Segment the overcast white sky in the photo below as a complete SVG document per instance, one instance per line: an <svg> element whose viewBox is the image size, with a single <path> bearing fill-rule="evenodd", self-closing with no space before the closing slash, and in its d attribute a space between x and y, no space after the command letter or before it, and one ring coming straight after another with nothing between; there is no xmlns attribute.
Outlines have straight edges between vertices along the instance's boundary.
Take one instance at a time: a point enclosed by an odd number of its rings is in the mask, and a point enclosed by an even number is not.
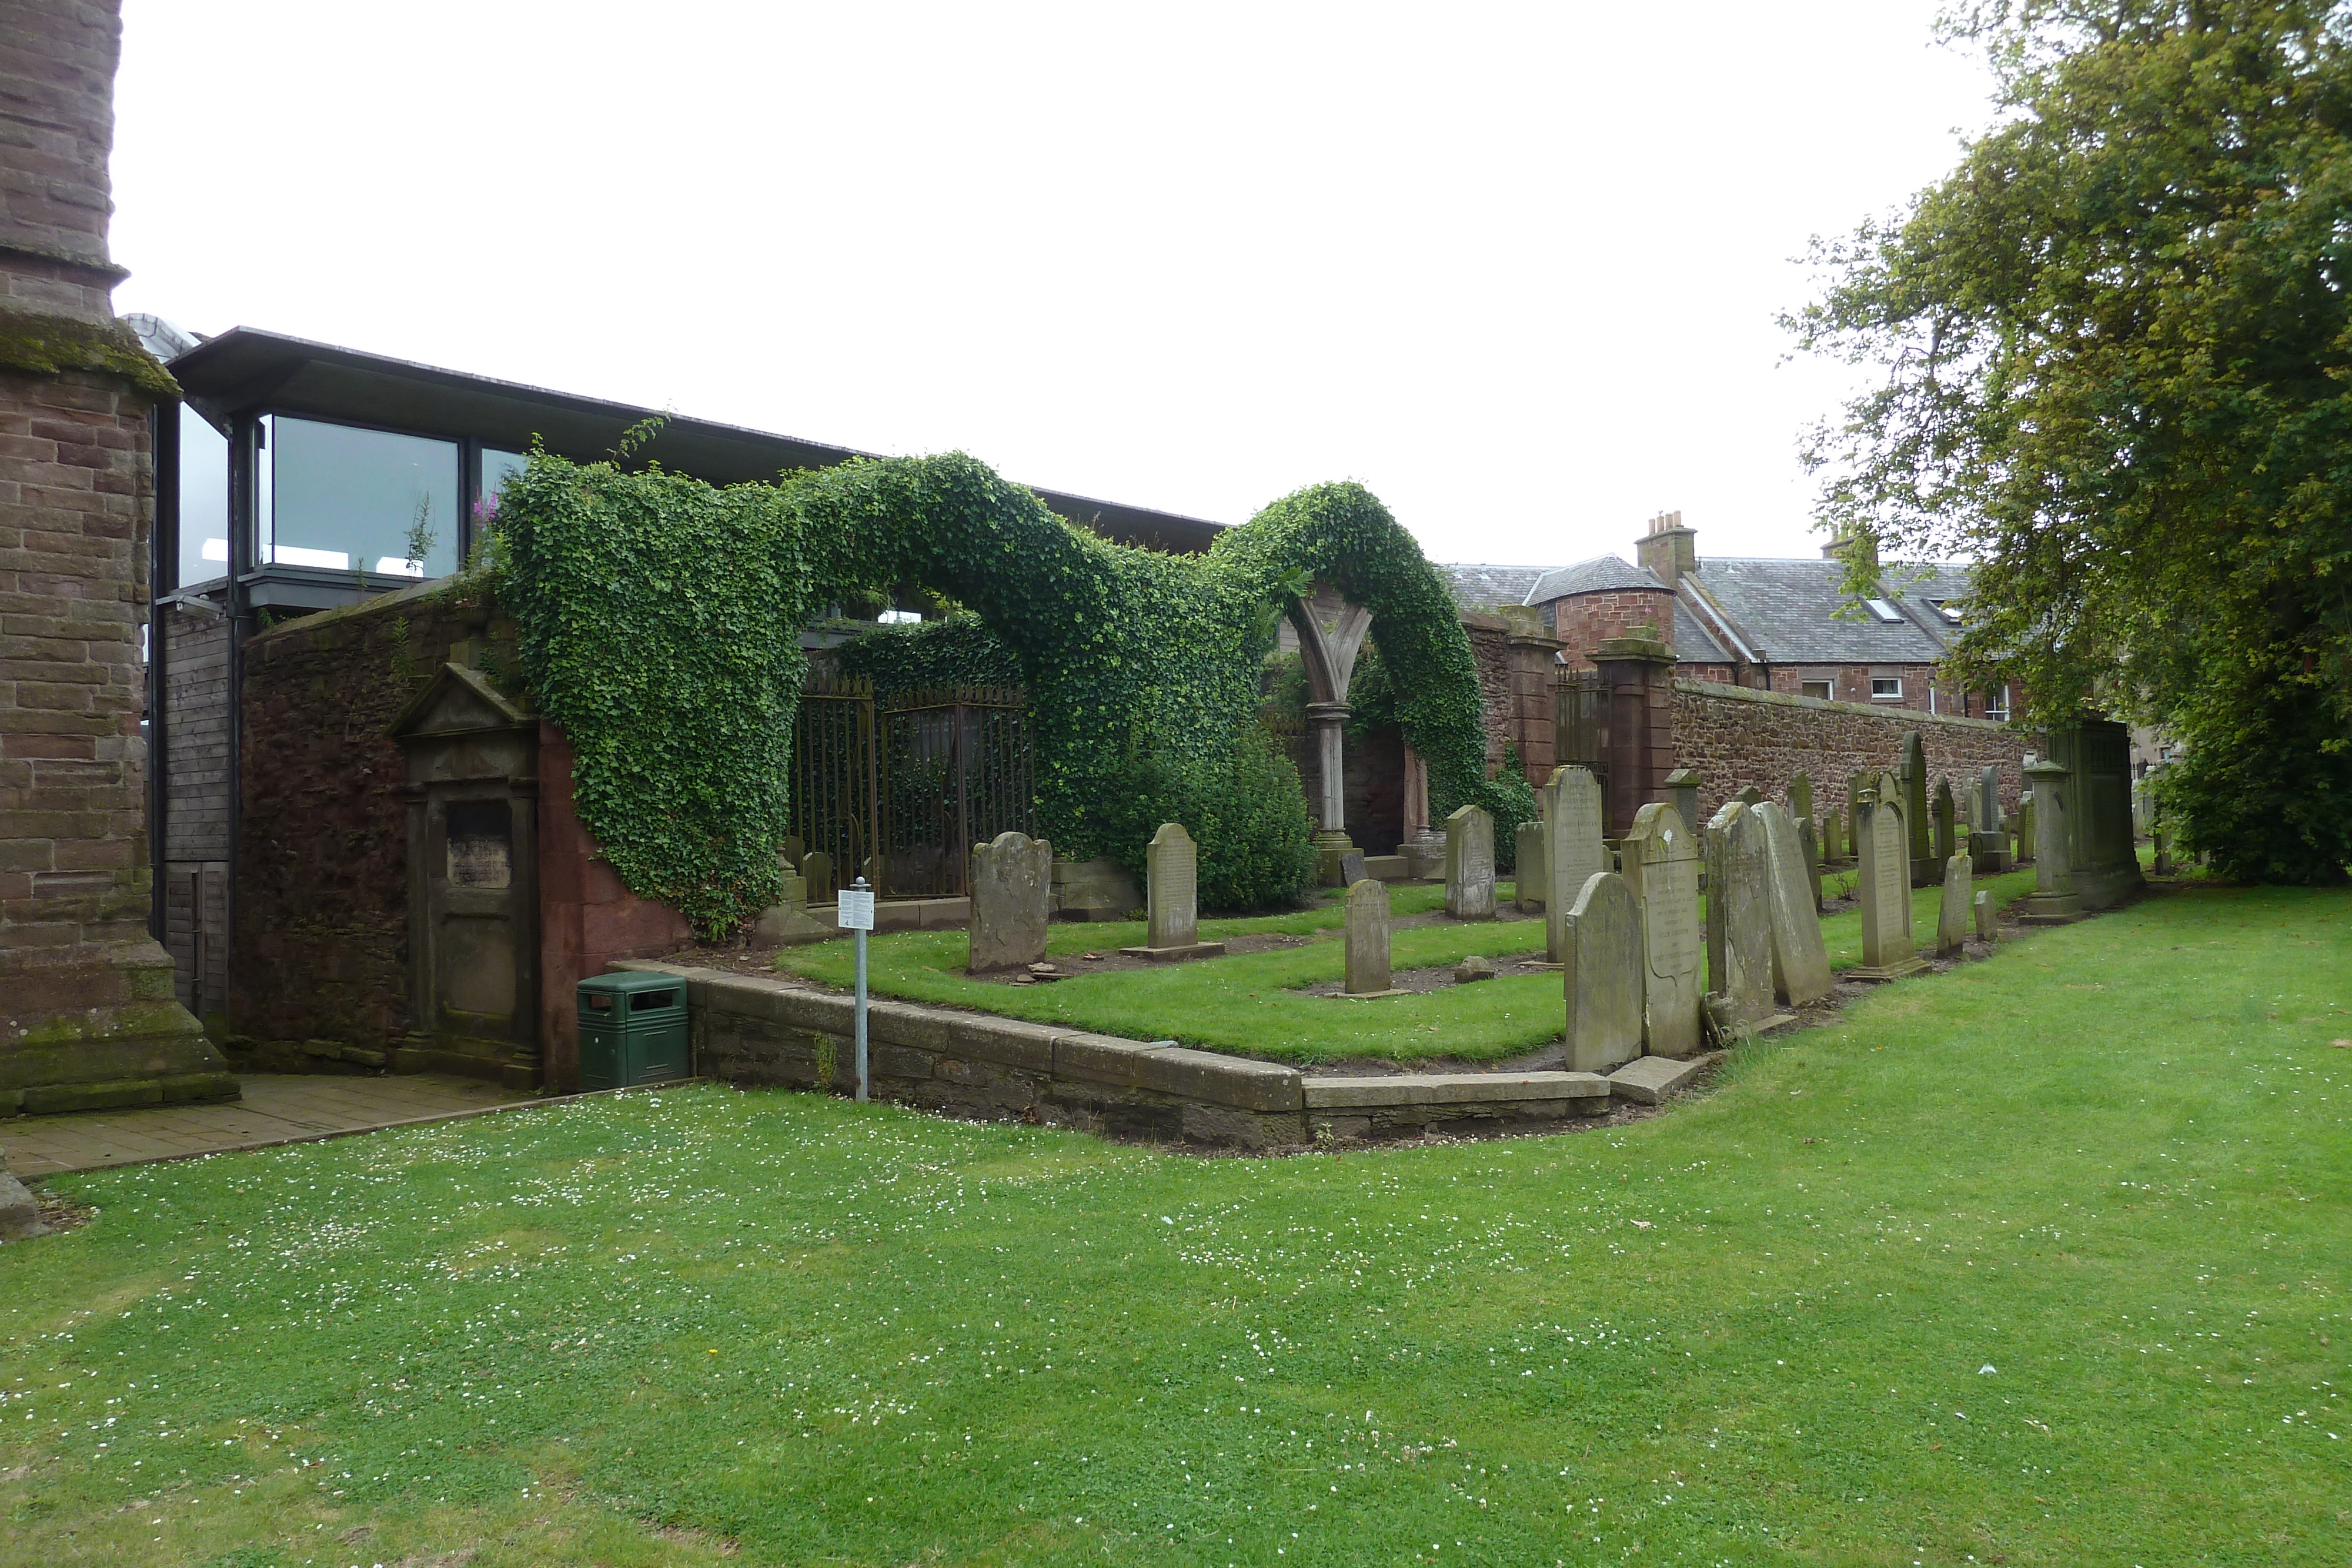
<svg viewBox="0 0 2352 1568"><path fill-rule="evenodd" d="M113 255L134 273L115 299L205 333L248 324L405 358L887 453L966 449L1019 480L1234 522L1301 484L1355 476L1380 494L1435 559L1559 563L1629 547L1651 512L1680 507L1706 555L1814 554L1797 433L1836 404L1849 371L1782 359L1774 313L1806 298L1805 242L1895 205L1947 169L1990 111L1982 67L1931 42L1935 0L1538 5L668 4L127 0L114 169Z"/></svg>

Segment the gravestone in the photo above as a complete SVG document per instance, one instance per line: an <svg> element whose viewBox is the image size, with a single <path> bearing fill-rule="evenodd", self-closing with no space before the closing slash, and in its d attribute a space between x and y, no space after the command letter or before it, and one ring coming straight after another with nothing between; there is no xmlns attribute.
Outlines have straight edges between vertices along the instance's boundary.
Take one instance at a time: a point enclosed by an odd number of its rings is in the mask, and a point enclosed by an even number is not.
<svg viewBox="0 0 2352 1568"><path fill-rule="evenodd" d="M2153 853L2151 871L2155 876L2171 876L2173 869L2169 854L2170 830L2159 821L2151 831L2150 836Z"/></svg>
<svg viewBox="0 0 2352 1568"><path fill-rule="evenodd" d="M1763 796L1759 788L1752 783L1743 786L1736 794L1735 799L1751 807L1762 802Z"/></svg>
<svg viewBox="0 0 2352 1568"><path fill-rule="evenodd" d="M1664 782L1664 800L1674 806L1681 821L1695 829L1701 820L1698 815L1698 798L1702 777L1698 770L1689 768L1678 768L1669 772Z"/></svg>
<svg viewBox="0 0 2352 1568"><path fill-rule="evenodd" d="M1972 906L1978 937L1982 942L1990 944L1997 939L1997 914L1990 891L1979 890L1973 894Z"/></svg>
<svg viewBox="0 0 2352 1568"><path fill-rule="evenodd" d="M829 904L835 902L836 894L832 858L826 852L817 851L805 854L801 862L801 871L806 884L806 902L816 904Z"/></svg>
<svg viewBox="0 0 2352 1568"><path fill-rule="evenodd" d="M1810 819L1799 819L1795 825L1801 851L1816 914L1821 913L1823 903L1822 893L1822 859L1815 841L1813 824Z"/></svg>
<svg viewBox="0 0 2352 1568"><path fill-rule="evenodd" d="M1363 880L1366 874L1365 858L1360 849L1350 849L1341 852L1339 859L1339 868L1343 886L1352 886L1355 882Z"/></svg>
<svg viewBox="0 0 2352 1568"><path fill-rule="evenodd" d="M1544 789L1545 856L1548 962L1565 963L1563 946L1566 917L1584 884L1592 875L1612 870L1612 860L1603 841L1603 798L1597 776L1580 766L1558 767Z"/></svg>
<svg viewBox="0 0 2352 1568"><path fill-rule="evenodd" d="M1904 746L1899 797L1908 835L1911 886L1917 887L1932 885L1942 869L1934 853L1923 737L1916 730L1908 734Z"/></svg>
<svg viewBox="0 0 2352 1568"><path fill-rule="evenodd" d="M1701 964L1704 944L1698 907L1699 844L1670 804L1657 801L1642 807L1622 842L1623 876L1641 907L1643 945L1643 1022L1645 1049L1652 1054L1680 1057L1695 1053L1700 1047Z"/></svg>
<svg viewBox="0 0 2352 1568"><path fill-rule="evenodd" d="M1843 831L1845 856L1851 858L1859 856L1859 807L1863 792L1869 787L1873 775L1858 772L1849 775L1843 816Z"/></svg>
<svg viewBox="0 0 2352 1568"><path fill-rule="evenodd" d="M1832 975L1818 912L1820 879L1804 866L1801 843L1811 823L1791 821L1787 813L1769 804L1758 810L1764 828L1768 862L1771 978L1775 997L1786 1006L1801 1007L1826 998L1832 990Z"/></svg>
<svg viewBox="0 0 2352 1568"><path fill-rule="evenodd" d="M2072 894L2084 909L2110 908L2136 895L2145 883L2135 841L2129 730L2113 720L2082 720L2050 730L2050 763L2063 770L2063 808L2068 833L2063 852ZM2053 827L2044 820L2037 836L2046 854L2052 846Z"/></svg>
<svg viewBox="0 0 2352 1568"><path fill-rule="evenodd" d="M1910 894L1911 837L1904 814L1905 780L1885 774L1862 802L1857 837L1859 857L1857 888L1863 929L1863 966L1846 971L1847 979L1885 982L1919 972L1928 966L1915 954Z"/></svg>
<svg viewBox="0 0 2352 1568"><path fill-rule="evenodd" d="M1822 862L1824 865L1843 862L1848 857L1844 832L1845 818L1843 811L1832 810L1822 818Z"/></svg>
<svg viewBox="0 0 2352 1568"><path fill-rule="evenodd" d="M975 844L971 852L968 969L978 974L1045 961L1053 861L1051 842L1008 831L986 844Z"/></svg>
<svg viewBox="0 0 2352 1568"><path fill-rule="evenodd" d="M1445 910L1448 915L1460 919L1492 919L1496 913L1496 880L1492 817L1481 808L1464 806L1446 818Z"/></svg>
<svg viewBox="0 0 2352 1568"><path fill-rule="evenodd" d="M1643 1055L1644 982L1641 908L1624 877L1603 872L1588 877L1568 912L1561 958L1566 1008L1567 1069L1599 1073Z"/></svg>
<svg viewBox="0 0 2352 1568"><path fill-rule="evenodd" d="M1932 852L1938 860L1948 863L1953 854L1959 852L1957 838L1957 802L1948 779L1938 779L1931 806L1932 830Z"/></svg>
<svg viewBox="0 0 2352 1568"><path fill-rule="evenodd" d="M1549 886L1546 862L1547 825L1540 820L1520 824L1516 833L1515 894L1519 912L1530 914L1544 910Z"/></svg>
<svg viewBox="0 0 2352 1568"><path fill-rule="evenodd" d="M2028 765L2025 770L2034 790L2031 806L2036 832L2036 891L2020 902L2019 923L2030 925L2062 924L2080 917L2084 908L2075 893L2069 860L2071 838L2068 821L2073 806L2068 771L2055 763L2038 761Z"/></svg>
<svg viewBox="0 0 2352 1568"><path fill-rule="evenodd" d="M1391 996L1403 994L1391 988L1390 896L1384 883L1363 878L1350 885L1346 895L1346 995L1359 997Z"/></svg>
<svg viewBox="0 0 2352 1568"><path fill-rule="evenodd" d="M1972 861L1969 854L1957 853L1949 858L1942 883L1936 949L1938 957L1948 957L1962 953L1973 915Z"/></svg>
<svg viewBox="0 0 2352 1568"><path fill-rule="evenodd" d="M1128 955L1161 962L1222 956L1226 949L1222 942L1203 943L1199 940L1197 901L1197 845L1182 825L1170 821L1160 826L1146 849L1148 939L1144 946L1121 949Z"/></svg>
<svg viewBox="0 0 2352 1568"><path fill-rule="evenodd" d="M839 928L809 915L806 878L795 871L782 870L779 901L763 911L752 928L751 938L756 945L778 945L806 940L826 939L838 935ZM786 852L779 851L780 869L788 864Z"/></svg>
<svg viewBox="0 0 2352 1568"><path fill-rule="evenodd" d="M2017 824L2016 856L2020 862L2031 862L2036 861L2035 804L2029 774L2028 786L2023 795Z"/></svg>
<svg viewBox="0 0 2352 1568"><path fill-rule="evenodd" d="M1812 786L1808 774L1800 769L1791 775L1787 789L1787 809L1791 818L1800 822L1811 821L1813 817Z"/></svg>
<svg viewBox="0 0 2352 1568"><path fill-rule="evenodd" d="M1737 799L1726 803L1706 827L1707 881L1706 929L1710 988L1727 1009L1727 1021L1734 1030L1748 1030L1790 1020L1773 1008L1769 873L1765 827L1759 812L1762 805Z"/></svg>
<svg viewBox="0 0 2352 1568"><path fill-rule="evenodd" d="M2003 831L2004 823L2001 803L1999 769L1997 765L1989 764L1982 769L1977 792L1977 830L1988 833L1998 833Z"/></svg>

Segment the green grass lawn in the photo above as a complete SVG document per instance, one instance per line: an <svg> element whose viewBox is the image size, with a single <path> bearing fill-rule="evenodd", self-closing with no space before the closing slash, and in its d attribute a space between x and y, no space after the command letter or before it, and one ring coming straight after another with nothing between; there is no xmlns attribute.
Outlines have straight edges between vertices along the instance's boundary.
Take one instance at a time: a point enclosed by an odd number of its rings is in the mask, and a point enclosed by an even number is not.
<svg viewBox="0 0 2352 1568"><path fill-rule="evenodd" d="M1557 974L1507 975L1476 985L1368 1002L1307 996L1301 988L1344 978L1343 911L1330 903L1312 910L1267 917L1202 922L1206 939L1271 931L1328 937L1306 946L1141 970L1077 975L1049 986L1015 988L966 977L967 939L962 931L905 933L869 939L869 985L876 995L971 1007L1004 1015L1138 1039L1175 1039L1191 1045L1300 1063L1365 1058L1411 1060L1441 1055L1473 1061L1507 1058L1551 1041L1562 1032L1564 1004ZM1391 961L1398 969L1459 963L1465 956L1540 951L1545 940L1539 918L1487 924L1445 924L1395 932ZM786 971L845 988L854 981L854 951L846 939L787 949L778 963ZM1048 953L1062 958L1143 942L1141 924L1049 925ZM1822 922L1833 969L1861 963L1861 917L1851 910ZM1411 885L1391 890L1391 914L1399 917L1443 906L1443 889ZM1914 893L1915 930L1923 948L1932 945L1942 892L1929 887ZM2001 904L2032 890L2031 871L1979 881Z"/></svg>
<svg viewBox="0 0 2352 1568"><path fill-rule="evenodd" d="M670 1563L808 1564L1755 1564L2340 1565L2352 1541L2352 1414L2343 1395L2352 1283L2352 894L2193 889L2008 945L1993 960L1877 990L1832 1026L1743 1046L1716 1090L1651 1121L1545 1137L1265 1160L1160 1154L1041 1128L967 1125L803 1095L692 1088L51 1183L99 1212L88 1228L0 1251L0 1559L36 1564L429 1564Z"/></svg>

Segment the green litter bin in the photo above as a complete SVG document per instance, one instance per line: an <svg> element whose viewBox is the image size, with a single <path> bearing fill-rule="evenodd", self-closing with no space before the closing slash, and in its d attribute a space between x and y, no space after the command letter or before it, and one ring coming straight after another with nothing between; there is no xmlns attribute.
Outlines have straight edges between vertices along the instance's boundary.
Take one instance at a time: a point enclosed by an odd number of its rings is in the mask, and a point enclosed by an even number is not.
<svg viewBox="0 0 2352 1568"><path fill-rule="evenodd" d="M621 972L590 977L578 983L577 1002L581 1091L586 1092L681 1080L690 1076L687 982L680 977L645 972Z"/></svg>

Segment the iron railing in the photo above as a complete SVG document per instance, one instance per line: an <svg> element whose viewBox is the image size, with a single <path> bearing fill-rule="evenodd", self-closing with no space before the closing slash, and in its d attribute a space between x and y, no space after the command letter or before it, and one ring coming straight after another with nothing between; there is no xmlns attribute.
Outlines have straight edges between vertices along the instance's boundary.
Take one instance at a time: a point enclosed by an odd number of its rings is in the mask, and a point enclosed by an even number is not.
<svg viewBox="0 0 2352 1568"><path fill-rule="evenodd" d="M831 859L835 886L846 885L862 873L879 885L882 867L873 862L878 785L875 700L869 680L814 674L803 691L794 728L791 822L804 853L822 852Z"/></svg>
<svg viewBox="0 0 2352 1568"><path fill-rule="evenodd" d="M879 841L887 873L878 883L894 897L954 897L968 894L969 848L1007 831L1035 831L1034 757L1026 695L1013 688L959 685L894 693L879 711L881 776Z"/></svg>

